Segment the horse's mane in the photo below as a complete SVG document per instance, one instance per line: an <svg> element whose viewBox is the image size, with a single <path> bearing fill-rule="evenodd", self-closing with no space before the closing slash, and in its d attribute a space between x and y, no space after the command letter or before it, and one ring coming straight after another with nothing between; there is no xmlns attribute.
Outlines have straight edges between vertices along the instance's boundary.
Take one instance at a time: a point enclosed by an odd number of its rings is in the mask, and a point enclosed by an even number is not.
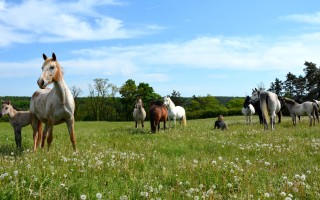
<svg viewBox="0 0 320 200"><path fill-rule="evenodd" d="M285 97L283 100L287 103L292 104L297 104L297 102L295 100L288 98Z"/></svg>
<svg viewBox="0 0 320 200"><path fill-rule="evenodd" d="M159 100L155 100L157 101L152 101L151 103L151 107L153 105L162 106L163 104L163 102Z"/></svg>
<svg viewBox="0 0 320 200"><path fill-rule="evenodd" d="M244 108L248 107L248 106L250 103L251 97L249 96L247 96L244 102L243 106Z"/></svg>

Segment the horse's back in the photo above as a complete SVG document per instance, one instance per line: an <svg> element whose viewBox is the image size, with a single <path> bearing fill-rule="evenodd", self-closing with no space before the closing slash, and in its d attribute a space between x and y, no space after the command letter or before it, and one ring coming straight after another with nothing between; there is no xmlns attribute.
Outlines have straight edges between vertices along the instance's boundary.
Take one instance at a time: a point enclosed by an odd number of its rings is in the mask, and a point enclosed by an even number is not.
<svg viewBox="0 0 320 200"><path fill-rule="evenodd" d="M176 107L176 116L177 118L181 118L185 116L185 109L184 108L180 106L176 106L175 109Z"/></svg>
<svg viewBox="0 0 320 200"><path fill-rule="evenodd" d="M15 127L19 127L21 128L31 124L31 116L29 111L18 111L16 115L12 118L11 117L10 122L11 126Z"/></svg>

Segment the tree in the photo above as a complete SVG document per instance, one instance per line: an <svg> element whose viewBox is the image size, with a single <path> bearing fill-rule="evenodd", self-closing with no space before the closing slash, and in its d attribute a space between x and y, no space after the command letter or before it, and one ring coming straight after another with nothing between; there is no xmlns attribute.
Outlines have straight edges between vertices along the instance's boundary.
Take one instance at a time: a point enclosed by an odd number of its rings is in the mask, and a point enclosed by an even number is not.
<svg viewBox="0 0 320 200"><path fill-rule="evenodd" d="M285 96L286 96L290 98L292 98L295 94L295 81L297 77L293 74L290 71L286 76L286 81L285 79L284 84Z"/></svg>
<svg viewBox="0 0 320 200"><path fill-rule="evenodd" d="M304 64L306 67L302 70L305 72L306 90L309 92L308 97L311 99L320 97L320 71L318 67L317 67L315 63L309 62L306 61Z"/></svg>
<svg viewBox="0 0 320 200"><path fill-rule="evenodd" d="M303 99L303 98L305 95L306 83L306 79L301 75L295 79L294 83L295 87L295 91L296 95L295 98L298 99Z"/></svg>
<svg viewBox="0 0 320 200"><path fill-rule="evenodd" d="M78 96L82 94L82 92L81 88L75 87L77 86L73 86L69 89L71 89L71 93L73 96L75 103L75 111L74 115L77 120L77 117L79 116L77 116L79 104L78 100Z"/></svg>
<svg viewBox="0 0 320 200"><path fill-rule="evenodd" d="M272 82L270 86L270 89L267 91L270 91L278 95L279 96L281 96L282 95L283 85L282 81L277 78L276 77L275 82Z"/></svg>
<svg viewBox="0 0 320 200"><path fill-rule="evenodd" d="M265 88L266 88L264 83L262 82L261 82L257 84L257 88L260 90L265 90Z"/></svg>
<svg viewBox="0 0 320 200"><path fill-rule="evenodd" d="M183 99L178 91L173 90L173 91L170 96L171 100L175 103L176 107L178 104L178 106L182 106L183 102Z"/></svg>
<svg viewBox="0 0 320 200"><path fill-rule="evenodd" d="M122 99L121 99L125 109L125 117L127 121L132 118L132 113L134 106L135 101L137 97L137 87L134 80L130 79L128 79L120 88L119 92L121 95Z"/></svg>
<svg viewBox="0 0 320 200"><path fill-rule="evenodd" d="M112 90L111 94L115 95L114 94L117 90L116 91L116 86L110 83L107 82L110 80L106 79L105 79L98 78L94 79L94 85L89 85L89 92L90 96L89 107L88 112L92 114L90 115L93 116L93 119L98 121L103 120L107 120L109 116L109 112L107 112L107 107L106 103L107 99L110 95L109 93L109 89L113 89Z"/></svg>

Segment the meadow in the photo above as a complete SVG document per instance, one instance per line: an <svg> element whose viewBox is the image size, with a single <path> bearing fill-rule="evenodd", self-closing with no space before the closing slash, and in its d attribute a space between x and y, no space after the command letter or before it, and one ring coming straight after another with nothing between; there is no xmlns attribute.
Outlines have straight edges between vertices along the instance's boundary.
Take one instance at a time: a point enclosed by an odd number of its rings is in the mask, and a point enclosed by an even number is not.
<svg viewBox="0 0 320 200"><path fill-rule="evenodd" d="M253 125L245 125L244 116L235 116L225 118L230 130L222 131L213 129L214 119L188 120L187 127L182 128L178 125L176 129L171 129L154 134L150 134L150 125L147 121L144 130L134 129L134 122L76 122L75 129L78 152L73 152L65 124L54 126L54 139L49 151L40 149L36 152L32 152L32 131L30 126L23 129L23 152L17 151L15 145L13 131L9 123L0 122L0 199L152 199L292 199L320 199L320 193L320 124L310 128L306 117L296 127L292 126L291 118L285 117L281 124L276 124L276 131L264 131L262 125L258 124L258 117L254 116Z"/></svg>

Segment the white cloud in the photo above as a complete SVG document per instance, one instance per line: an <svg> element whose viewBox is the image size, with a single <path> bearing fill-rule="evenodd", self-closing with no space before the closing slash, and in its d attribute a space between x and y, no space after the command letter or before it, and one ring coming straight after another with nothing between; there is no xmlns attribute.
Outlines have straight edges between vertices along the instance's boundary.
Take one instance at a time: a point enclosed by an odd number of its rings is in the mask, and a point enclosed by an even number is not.
<svg viewBox="0 0 320 200"><path fill-rule="evenodd" d="M294 14L280 17L281 20L285 20L297 22L301 23L316 24L320 24L320 12L315 12L317 13L309 14Z"/></svg>
<svg viewBox="0 0 320 200"><path fill-rule="evenodd" d="M137 69L150 70L151 68L158 67L158 70L170 67L171 69L178 68L201 69L227 69L250 70L265 70L288 71L294 71L294 68L303 65L304 60L317 61L318 55L316 50L320 44L320 34L311 34L294 37L284 37L271 40L259 36L242 38L238 37L201 37L180 43L176 42L161 44L152 44L123 47L116 47L93 49L85 49L73 52L77 56L88 56L92 59L99 59L99 57L124 61L128 62Z"/></svg>
<svg viewBox="0 0 320 200"><path fill-rule="evenodd" d="M15 42L19 43L40 42L55 42L81 40L102 40L126 38L130 38L156 31L162 28L155 25L144 25L134 28L126 28L122 20L108 16L108 13L102 13L98 11L101 6L124 6L120 2L113 0L98 1L98 0L91 1L87 0L82 0L69 2L53 0L46 1L36 0L23 1L19 4L15 3L8 3L5 1L0 1L0 8L1 12L0 19L0 31L1 33L0 46L5 46ZM14 35L18 37L10 37Z"/></svg>

